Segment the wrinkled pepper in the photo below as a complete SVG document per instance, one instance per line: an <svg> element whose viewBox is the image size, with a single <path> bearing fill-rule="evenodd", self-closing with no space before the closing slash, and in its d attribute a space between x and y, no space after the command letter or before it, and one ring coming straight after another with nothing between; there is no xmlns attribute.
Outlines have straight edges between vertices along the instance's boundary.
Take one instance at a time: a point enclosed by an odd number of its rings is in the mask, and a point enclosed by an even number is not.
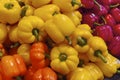
<svg viewBox="0 0 120 80"><path fill-rule="evenodd" d="M30 57L30 49L31 45L29 44L21 44L17 49L17 54L21 55L24 60L26 65L30 65L31 64Z"/></svg>
<svg viewBox="0 0 120 80"><path fill-rule="evenodd" d="M43 41L41 40L46 39L44 38L46 34L45 35L43 24L44 26L44 21L41 19L35 16L26 16L24 17L19 21L18 26L17 32L18 38L20 43L32 43L36 41Z"/></svg>
<svg viewBox="0 0 120 80"><path fill-rule="evenodd" d="M90 31L92 34L92 30L91 27L87 24L83 24L83 23L79 25L78 24L77 28L82 29L84 29Z"/></svg>
<svg viewBox="0 0 120 80"><path fill-rule="evenodd" d="M33 13L35 9L31 6L26 4L26 5L22 7L21 12L20 16L21 14L21 18L25 16L29 16L34 14Z"/></svg>
<svg viewBox="0 0 120 80"><path fill-rule="evenodd" d="M42 42L35 42L37 43L33 43L31 46L30 51L30 60L32 65L35 70L38 70L39 68L43 68L49 65L49 59L48 48L46 44Z"/></svg>
<svg viewBox="0 0 120 80"><path fill-rule="evenodd" d="M8 31L8 36L10 40L10 41L14 42L18 42L17 31L18 27L16 23L15 25L10 26L9 33Z"/></svg>
<svg viewBox="0 0 120 80"><path fill-rule="evenodd" d="M1 65L3 70L2 74L3 73L5 77L12 78L19 76L23 76L27 70L26 66L23 59L20 55L16 54L14 55L9 55L2 57L1 61Z"/></svg>
<svg viewBox="0 0 120 80"><path fill-rule="evenodd" d="M58 5L60 8L61 12L71 12L78 9L81 5L81 1L79 0L63 0L65 1L59 0L52 0L52 3Z"/></svg>
<svg viewBox="0 0 120 80"><path fill-rule="evenodd" d="M84 30L82 29L76 28L74 32L73 32L71 36L73 36L71 38L72 42L72 46L80 53L86 53L90 48L88 42L88 40L91 39L89 38L93 36L92 35L88 30Z"/></svg>
<svg viewBox="0 0 120 80"><path fill-rule="evenodd" d="M8 30L6 24L0 23L0 35L1 33L0 38L0 43L3 43L5 40L8 34Z"/></svg>
<svg viewBox="0 0 120 80"><path fill-rule="evenodd" d="M70 12L64 12L63 14L67 15L73 22L75 25L76 26L80 24L81 24L82 18L82 14L78 11L74 11Z"/></svg>
<svg viewBox="0 0 120 80"><path fill-rule="evenodd" d="M36 9L35 8L34 15L39 17L43 19L44 21L48 21L47 20L52 18L54 14L60 13L60 9L57 5L53 4L47 4L49 5L45 5Z"/></svg>
<svg viewBox="0 0 120 80"><path fill-rule="evenodd" d="M90 47L89 51L87 52L88 58L89 56L90 61L94 62L98 62L102 60L105 64L107 61L105 57L106 55L107 57L108 52L106 43L105 42L102 38L97 36L92 36L94 37L90 37L89 41L88 39L88 44Z"/></svg>
<svg viewBox="0 0 120 80"><path fill-rule="evenodd" d="M1 14L0 18L0 22L5 23L13 24L19 21L20 18L21 8L17 1L15 0L0 0L0 16Z"/></svg>
<svg viewBox="0 0 120 80"><path fill-rule="evenodd" d="M36 8L38 8L42 6L46 5L52 1L53 0L28 0L31 5Z"/></svg>
<svg viewBox="0 0 120 80"><path fill-rule="evenodd" d="M67 80L94 80L92 76L90 74L88 70L82 67L78 67L78 68L73 71L72 71L68 74L67 75Z"/></svg>
<svg viewBox="0 0 120 80"><path fill-rule="evenodd" d="M60 43L68 39L68 38L76 28L74 24L70 18L63 14L56 14L52 17L53 18L46 21L44 26L45 28L45 30L52 40L56 43ZM68 41L69 43L69 40Z"/></svg>
<svg viewBox="0 0 120 80"><path fill-rule="evenodd" d="M52 49L50 53L50 56L51 60L50 65L52 69L61 74L64 75L68 74L71 70L72 71L77 68L79 62L78 53L74 48L68 45L63 45L65 44L61 45L63 44L60 45L52 48Z"/></svg>
<svg viewBox="0 0 120 80"><path fill-rule="evenodd" d="M100 68L104 75L104 76L108 77L112 77L115 73L117 73L118 70L116 70L120 68L120 59L119 61L116 57L112 56L109 52L107 56L106 55L107 63L101 62L95 62L96 65Z"/></svg>
<svg viewBox="0 0 120 80"><path fill-rule="evenodd" d="M49 67L44 67L46 68L41 68L36 71L35 72L33 75L32 80L57 80L57 74L54 72L56 71L54 71Z"/></svg>
<svg viewBox="0 0 120 80"><path fill-rule="evenodd" d="M101 70L96 64L89 62L91 63L88 63L83 67L88 70L91 75L93 79L91 80L103 80L104 78L103 72ZM98 75L97 76L97 74L98 74Z"/></svg>

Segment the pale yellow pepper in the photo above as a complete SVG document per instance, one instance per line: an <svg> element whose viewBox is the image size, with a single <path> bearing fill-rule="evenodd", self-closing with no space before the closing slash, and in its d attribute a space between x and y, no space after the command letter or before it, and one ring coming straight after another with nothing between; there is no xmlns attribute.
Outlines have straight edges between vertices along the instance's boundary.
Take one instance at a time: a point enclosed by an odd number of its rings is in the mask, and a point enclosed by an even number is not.
<svg viewBox="0 0 120 80"><path fill-rule="evenodd" d="M50 3L52 0L28 0L29 2L33 7L37 8Z"/></svg>
<svg viewBox="0 0 120 80"><path fill-rule="evenodd" d="M6 24L0 23L0 43L3 43L6 39L8 34L8 30Z"/></svg>
<svg viewBox="0 0 120 80"><path fill-rule="evenodd" d="M58 5L60 8L61 12L70 12L78 9L81 5L81 0L52 0L52 3Z"/></svg>
<svg viewBox="0 0 120 80"><path fill-rule="evenodd" d="M44 27L45 25L45 30L52 40L56 43L60 43L66 40L66 37L69 37L76 28L74 24L71 19L67 16L63 14L56 14L52 17L53 18L46 21Z"/></svg>
<svg viewBox="0 0 120 80"><path fill-rule="evenodd" d="M60 13L60 9L57 5L53 4L47 4L49 5L45 5L36 9L35 8L34 15L39 17L43 19L45 21L52 18L54 14L59 13Z"/></svg>
<svg viewBox="0 0 120 80"><path fill-rule="evenodd" d="M10 27L8 34L8 38L9 36L10 41L14 42L18 42L17 32L17 28L18 28L17 24L16 24L12 26L8 26Z"/></svg>
<svg viewBox="0 0 120 80"><path fill-rule="evenodd" d="M77 67L76 69L72 71L68 74L67 75L67 80L94 80L89 71L86 69L82 67Z"/></svg>
<svg viewBox="0 0 120 80"><path fill-rule="evenodd" d="M77 11L68 12L62 13L68 16L73 22L75 25L76 26L80 25L82 20L82 15L79 11L75 10Z"/></svg>
<svg viewBox="0 0 120 80"><path fill-rule="evenodd" d="M5 23L13 24L19 21L20 18L21 8L17 1L15 0L0 0L0 22Z"/></svg>
<svg viewBox="0 0 120 80"><path fill-rule="evenodd" d="M26 65L30 65L31 63L30 58L29 54L30 56L29 52L30 54L30 49L31 45L29 44L22 44L18 47L17 52L17 54L21 55L23 58L26 64Z"/></svg>

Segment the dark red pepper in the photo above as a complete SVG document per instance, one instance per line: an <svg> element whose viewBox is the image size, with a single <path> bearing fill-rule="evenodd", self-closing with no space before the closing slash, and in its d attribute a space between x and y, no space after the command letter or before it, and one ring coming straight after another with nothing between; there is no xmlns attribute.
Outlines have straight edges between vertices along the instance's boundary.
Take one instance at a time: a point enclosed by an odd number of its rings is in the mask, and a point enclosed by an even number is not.
<svg viewBox="0 0 120 80"><path fill-rule="evenodd" d="M112 39L109 44L108 47L109 52L114 56L120 59L120 36L116 36L113 38Z"/></svg>

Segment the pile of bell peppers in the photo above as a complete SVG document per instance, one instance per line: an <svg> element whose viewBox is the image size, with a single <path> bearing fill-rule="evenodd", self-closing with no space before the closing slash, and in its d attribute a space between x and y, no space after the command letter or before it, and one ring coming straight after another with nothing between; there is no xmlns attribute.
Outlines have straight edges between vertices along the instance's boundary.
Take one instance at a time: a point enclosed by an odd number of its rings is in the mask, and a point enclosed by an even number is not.
<svg viewBox="0 0 120 80"><path fill-rule="evenodd" d="M115 46L120 44L115 44L116 42L111 43L109 49L108 48L108 44L106 44L105 40L99 36L94 35L93 33L93 29L87 24L83 24L82 21L83 16L79 10L82 6L84 6L81 0L25 0L0 0L0 35L1 33L0 40L0 80L102 80L106 77L110 78L111 77L116 73L120 73L119 68L120 70L120 60L111 54L109 51L110 48L113 48L111 44ZM119 38L118 36L117 39Z"/></svg>

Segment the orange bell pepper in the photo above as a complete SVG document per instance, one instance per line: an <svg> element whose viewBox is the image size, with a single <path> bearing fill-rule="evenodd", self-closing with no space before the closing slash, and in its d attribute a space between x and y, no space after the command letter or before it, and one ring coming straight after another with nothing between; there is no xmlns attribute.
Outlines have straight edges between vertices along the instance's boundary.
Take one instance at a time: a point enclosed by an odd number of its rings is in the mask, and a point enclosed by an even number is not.
<svg viewBox="0 0 120 80"><path fill-rule="evenodd" d="M23 59L20 55L16 54L12 55L14 56L10 55L9 55L2 57L1 61L1 65L3 70L2 73L3 73L5 77L10 78L16 77L19 76L23 76L27 70L26 67L26 66Z"/></svg>
<svg viewBox="0 0 120 80"><path fill-rule="evenodd" d="M33 43L30 50L30 57L31 63L34 69L36 70L40 68L42 68L46 66L48 66L49 62L49 61L46 57L46 56L45 52L46 54L48 50L47 45L41 42L35 42L37 43Z"/></svg>

